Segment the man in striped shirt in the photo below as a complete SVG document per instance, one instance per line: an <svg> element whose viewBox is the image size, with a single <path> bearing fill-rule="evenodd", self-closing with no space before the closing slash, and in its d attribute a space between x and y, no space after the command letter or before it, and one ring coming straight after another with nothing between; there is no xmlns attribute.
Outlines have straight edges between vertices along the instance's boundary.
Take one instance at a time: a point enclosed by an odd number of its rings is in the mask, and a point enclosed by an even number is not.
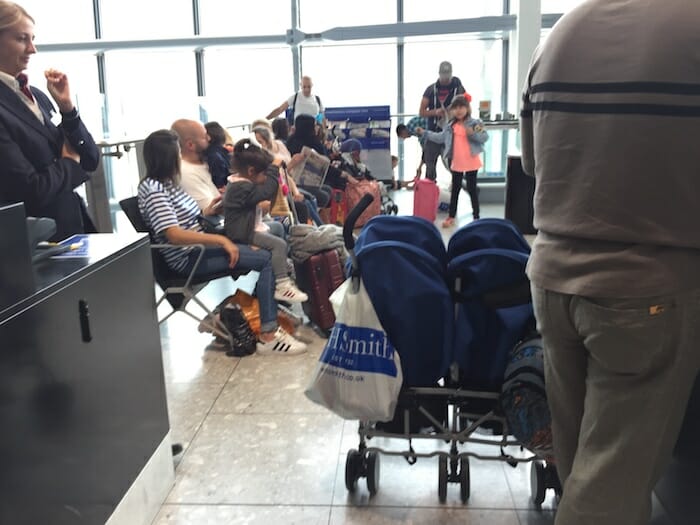
<svg viewBox="0 0 700 525"><path fill-rule="evenodd" d="M523 168L536 178L534 225L539 229L528 267L538 325L544 340L547 387L558 472L564 485L555 523L562 525L647 525L651 512L651 492L670 457L700 363L697 326L700 321L700 185L696 177L700 164L700 47L700 1L589 0L562 17L534 57L525 88L521 120Z"/></svg>

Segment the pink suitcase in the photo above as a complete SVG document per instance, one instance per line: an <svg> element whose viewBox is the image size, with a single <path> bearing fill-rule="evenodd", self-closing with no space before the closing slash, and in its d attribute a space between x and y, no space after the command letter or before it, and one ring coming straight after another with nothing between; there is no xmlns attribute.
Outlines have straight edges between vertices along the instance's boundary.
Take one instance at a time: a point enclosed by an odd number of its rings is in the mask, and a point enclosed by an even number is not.
<svg viewBox="0 0 700 525"><path fill-rule="evenodd" d="M436 183L431 180L422 178L415 183L414 190L414 202L413 215L423 218L433 223L436 218L440 192Z"/></svg>

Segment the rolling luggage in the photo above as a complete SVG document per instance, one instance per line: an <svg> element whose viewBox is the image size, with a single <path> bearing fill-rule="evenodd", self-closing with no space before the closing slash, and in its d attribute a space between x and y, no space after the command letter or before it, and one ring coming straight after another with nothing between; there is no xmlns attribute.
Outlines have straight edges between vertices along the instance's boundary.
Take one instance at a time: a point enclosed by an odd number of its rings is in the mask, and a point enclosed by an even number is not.
<svg viewBox="0 0 700 525"><path fill-rule="evenodd" d="M326 334L331 330L335 321L335 316L329 300L330 295L344 282L345 278L338 254L336 250L328 250L313 255L301 263L295 263L296 280L298 287L308 295L309 299L303 305L304 312L309 317L310 321Z"/></svg>
<svg viewBox="0 0 700 525"><path fill-rule="evenodd" d="M413 215L423 218L431 222L435 221L437 214L437 210L439 202L440 191L437 185L434 181L427 179L420 179L415 183L414 192L414 206Z"/></svg>
<svg viewBox="0 0 700 525"><path fill-rule="evenodd" d="M521 233L525 235L538 233L533 224L534 210L533 203L535 188L535 178L527 175L523 170L520 156L516 156L510 155L507 160L506 192L505 203L505 218L513 222Z"/></svg>
<svg viewBox="0 0 700 525"><path fill-rule="evenodd" d="M361 180L355 184L348 184L345 190L346 198L346 210L352 210L366 193L370 194L375 198L372 202L358 218L355 224L356 228L362 226L370 219L375 216L380 215L381 211L382 198L378 184L376 181Z"/></svg>

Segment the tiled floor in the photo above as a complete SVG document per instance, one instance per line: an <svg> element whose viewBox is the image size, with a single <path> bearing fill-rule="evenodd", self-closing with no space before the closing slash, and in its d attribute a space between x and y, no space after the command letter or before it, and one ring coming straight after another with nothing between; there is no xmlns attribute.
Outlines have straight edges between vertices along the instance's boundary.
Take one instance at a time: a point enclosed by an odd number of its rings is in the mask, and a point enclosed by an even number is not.
<svg viewBox="0 0 700 525"><path fill-rule="evenodd" d="M287 357L253 355L242 359L226 357L223 353L206 349L211 337L197 332L195 323L180 313L161 327L165 371L173 440L184 445L184 451L176 460L176 482L153 524L160 525L217 525L221 524L388 525L405 524L536 525L553 523L554 494L549 494L542 509L535 509L530 501L529 464L514 469L504 463L471 460L471 498L466 506L460 502L458 485L449 484L446 504L439 504L437 493L437 458L423 459L411 466L401 457L381 456L380 491L371 499L362 478L354 495L347 492L343 481L347 449L357 447L357 423L343 420L308 401L302 393L325 342L307 327L300 328L302 335L311 340L309 354ZM233 290L232 283L221 281L207 290L210 305ZM412 192L401 191L396 199L403 211L411 211ZM471 219L468 200L463 194L459 217L462 225ZM485 205L481 216L502 216L502 206ZM388 440L375 439L373 446L391 446ZM430 441L421 447L443 447L443 443Z"/></svg>

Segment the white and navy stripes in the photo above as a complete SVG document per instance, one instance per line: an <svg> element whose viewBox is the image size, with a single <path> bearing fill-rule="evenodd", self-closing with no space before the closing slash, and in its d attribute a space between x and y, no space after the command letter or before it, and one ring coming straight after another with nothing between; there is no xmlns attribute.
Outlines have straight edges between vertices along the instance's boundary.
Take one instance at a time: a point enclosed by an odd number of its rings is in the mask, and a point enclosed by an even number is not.
<svg viewBox="0 0 700 525"><path fill-rule="evenodd" d="M200 213L197 203L181 188L171 182L162 183L154 179L146 178L138 186L138 199L139 209L156 243L168 243L164 231L173 226L178 226L183 229L201 231L197 218ZM187 265L190 248L168 248L161 251L169 267L177 271L182 271Z"/></svg>

